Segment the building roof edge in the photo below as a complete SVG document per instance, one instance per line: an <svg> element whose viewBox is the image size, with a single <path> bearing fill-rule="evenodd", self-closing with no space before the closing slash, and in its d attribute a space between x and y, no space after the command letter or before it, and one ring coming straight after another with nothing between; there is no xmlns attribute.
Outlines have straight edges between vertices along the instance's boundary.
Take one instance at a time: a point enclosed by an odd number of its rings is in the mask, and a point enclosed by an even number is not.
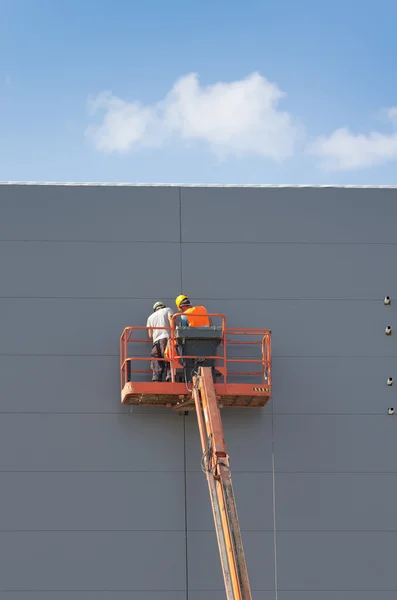
<svg viewBox="0 0 397 600"><path fill-rule="evenodd" d="M205 183L190 184L182 183L140 183L118 182L67 182L45 181L0 181L0 186L54 186L77 187L134 187L183 187L190 188L194 187L213 188L320 188L365 189L397 189L397 185L353 185L331 184L227 184Z"/></svg>

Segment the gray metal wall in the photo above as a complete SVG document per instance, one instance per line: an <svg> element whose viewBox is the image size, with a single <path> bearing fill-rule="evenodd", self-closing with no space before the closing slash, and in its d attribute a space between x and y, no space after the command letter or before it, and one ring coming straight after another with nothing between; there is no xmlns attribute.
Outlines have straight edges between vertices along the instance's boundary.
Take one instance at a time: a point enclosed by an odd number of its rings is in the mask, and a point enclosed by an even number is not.
<svg viewBox="0 0 397 600"><path fill-rule="evenodd" d="M123 326L144 323L154 300L162 298L171 302L180 291L227 315L230 325L269 327L273 332L274 399L269 406L259 411L224 411L225 428L254 600L395 600L397 589L397 468L397 418L387 416L387 408L397 404L395 387L386 387L387 377L396 375L397 340L384 334L385 325L396 323L397 285L397 189L49 186L0 185L0 315L0 600L197 600L225 598L205 479L200 470L200 453L194 413L184 418L163 409L125 409L119 405L118 341ZM384 295L392 296L392 306L383 306Z"/></svg>

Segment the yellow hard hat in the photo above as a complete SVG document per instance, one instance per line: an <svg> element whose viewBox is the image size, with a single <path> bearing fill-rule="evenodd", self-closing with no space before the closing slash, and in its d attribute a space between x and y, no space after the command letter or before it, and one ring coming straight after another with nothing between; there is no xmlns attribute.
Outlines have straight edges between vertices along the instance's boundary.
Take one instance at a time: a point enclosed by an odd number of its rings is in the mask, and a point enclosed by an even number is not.
<svg viewBox="0 0 397 600"><path fill-rule="evenodd" d="M188 296L184 295L179 295L175 300L177 308L180 309L180 306L183 301L188 300Z"/></svg>

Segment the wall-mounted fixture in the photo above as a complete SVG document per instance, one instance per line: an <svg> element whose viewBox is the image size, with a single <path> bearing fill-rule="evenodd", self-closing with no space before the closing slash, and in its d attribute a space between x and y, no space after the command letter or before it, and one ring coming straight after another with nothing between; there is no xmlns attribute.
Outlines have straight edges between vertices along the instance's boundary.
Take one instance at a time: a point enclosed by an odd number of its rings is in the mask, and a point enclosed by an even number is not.
<svg viewBox="0 0 397 600"><path fill-rule="evenodd" d="M387 326L385 329L385 334L389 336L392 335L392 328L391 326Z"/></svg>
<svg viewBox="0 0 397 600"><path fill-rule="evenodd" d="M384 305L390 305L391 303L391 298L389 296L385 296L384 301Z"/></svg>

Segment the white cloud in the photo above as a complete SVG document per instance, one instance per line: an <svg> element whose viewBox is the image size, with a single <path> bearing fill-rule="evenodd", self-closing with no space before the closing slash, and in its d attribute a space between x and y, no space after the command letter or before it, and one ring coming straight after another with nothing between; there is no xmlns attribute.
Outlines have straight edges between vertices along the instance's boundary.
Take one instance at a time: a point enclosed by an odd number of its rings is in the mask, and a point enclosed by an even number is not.
<svg viewBox="0 0 397 600"><path fill-rule="evenodd" d="M341 128L336 130L329 136L319 137L309 148L309 152L319 157L323 167L330 170L356 170L389 162L397 159L397 132L386 134L380 133L375 131L368 134L355 134L346 128ZM397 126L397 107L393 107L385 110L385 115L392 125Z"/></svg>
<svg viewBox="0 0 397 600"><path fill-rule="evenodd" d="M114 152L126 153L140 146L159 147L172 138L183 142L198 141L207 143L213 152L222 157L229 155L256 155L276 160L284 159L293 155L296 143L302 131L289 113L278 109L279 102L285 95L278 87L256 72L244 79L228 83L219 82L206 87L200 86L197 75L193 73L178 79L164 99L152 105L145 106L136 101L128 102L105 91L90 102L92 116L101 113L100 123L90 125L86 131L98 150L109 153Z"/></svg>
<svg viewBox="0 0 397 600"><path fill-rule="evenodd" d="M393 124L393 125L397 126L397 107L393 107L388 109L387 108L387 113L386 113L388 118Z"/></svg>

